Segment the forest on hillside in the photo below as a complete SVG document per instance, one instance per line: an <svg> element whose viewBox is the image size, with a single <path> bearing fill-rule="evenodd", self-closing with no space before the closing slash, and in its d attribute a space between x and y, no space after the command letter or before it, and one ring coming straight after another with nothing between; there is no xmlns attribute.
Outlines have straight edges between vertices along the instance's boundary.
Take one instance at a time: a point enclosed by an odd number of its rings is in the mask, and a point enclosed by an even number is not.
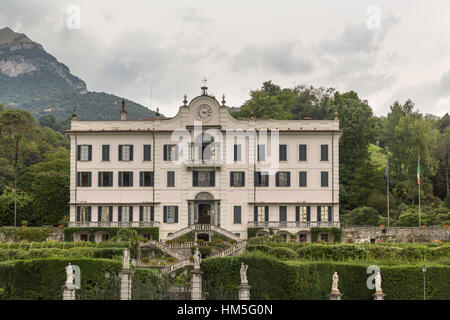
<svg viewBox="0 0 450 320"><path fill-rule="evenodd" d="M333 119L338 115L343 133L340 143L340 208L342 225L387 225L386 184L386 156L389 160L390 226L418 226L418 205L417 164L420 154L422 226L450 225L449 160L450 138L450 117L447 113L442 117L421 113L410 100L403 102L394 101L387 116L377 117L366 101L359 98L357 93L352 91L341 93L333 89L298 86L294 88L283 88L269 81L264 83L261 88L250 92L250 99L232 114L238 118L248 118L252 115L257 118L292 119ZM37 123L27 111L15 109L7 109L0 105L0 226L14 226L14 181L17 173L17 225L39 226L44 225L65 225L68 219L69 207L69 140L63 133L69 124L69 120L58 120L50 116L42 117Z"/></svg>

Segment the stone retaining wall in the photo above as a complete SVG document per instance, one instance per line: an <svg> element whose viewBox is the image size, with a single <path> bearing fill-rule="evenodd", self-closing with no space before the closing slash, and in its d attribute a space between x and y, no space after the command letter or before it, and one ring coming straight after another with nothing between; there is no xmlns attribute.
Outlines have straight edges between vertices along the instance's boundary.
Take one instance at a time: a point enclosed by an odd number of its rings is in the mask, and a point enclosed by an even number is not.
<svg viewBox="0 0 450 320"><path fill-rule="evenodd" d="M443 242L450 242L450 228L442 227L427 227L423 228L415 227L390 227L389 229L385 227L342 227L342 242L368 243L380 240L392 242L431 242L434 240L439 240Z"/></svg>

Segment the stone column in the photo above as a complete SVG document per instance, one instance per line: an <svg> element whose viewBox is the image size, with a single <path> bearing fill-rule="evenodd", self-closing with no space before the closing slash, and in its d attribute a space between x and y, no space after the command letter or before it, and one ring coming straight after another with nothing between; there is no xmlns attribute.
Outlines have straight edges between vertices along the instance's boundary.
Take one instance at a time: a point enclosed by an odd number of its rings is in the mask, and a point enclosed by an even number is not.
<svg viewBox="0 0 450 320"><path fill-rule="evenodd" d="M384 297L387 295L383 293L381 289L380 291L377 291L373 294L374 300L384 300Z"/></svg>
<svg viewBox="0 0 450 320"><path fill-rule="evenodd" d="M131 300L131 296L132 278L132 272L129 270L125 269L120 273L121 278L120 297L121 300Z"/></svg>
<svg viewBox="0 0 450 320"><path fill-rule="evenodd" d="M75 288L76 287L65 284L62 286L63 290L63 300L74 300L76 299L75 292Z"/></svg>
<svg viewBox="0 0 450 320"><path fill-rule="evenodd" d="M202 276L203 272L202 271L198 269L194 269L191 273L192 273L192 277L191 296L191 300L202 300Z"/></svg>
<svg viewBox="0 0 450 320"><path fill-rule="evenodd" d="M251 286L247 284L241 284L239 287L239 300L250 300L250 292Z"/></svg>

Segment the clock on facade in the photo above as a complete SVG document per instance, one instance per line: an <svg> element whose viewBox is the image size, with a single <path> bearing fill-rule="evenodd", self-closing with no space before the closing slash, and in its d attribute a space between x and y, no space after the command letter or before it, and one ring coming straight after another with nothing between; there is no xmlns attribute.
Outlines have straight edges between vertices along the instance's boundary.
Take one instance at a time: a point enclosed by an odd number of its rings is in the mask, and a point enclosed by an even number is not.
<svg viewBox="0 0 450 320"><path fill-rule="evenodd" d="M209 121L212 117L213 110L212 110L211 106L204 104L202 104L197 108L196 115L197 118L202 121Z"/></svg>

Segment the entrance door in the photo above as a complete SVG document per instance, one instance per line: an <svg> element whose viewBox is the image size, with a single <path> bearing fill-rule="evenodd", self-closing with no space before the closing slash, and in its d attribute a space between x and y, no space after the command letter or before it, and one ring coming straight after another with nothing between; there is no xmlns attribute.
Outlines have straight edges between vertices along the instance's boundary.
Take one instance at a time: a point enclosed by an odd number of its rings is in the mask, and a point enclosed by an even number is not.
<svg viewBox="0 0 450 320"><path fill-rule="evenodd" d="M201 224L210 224L211 222L211 204L200 203L199 205L198 203L198 223Z"/></svg>

